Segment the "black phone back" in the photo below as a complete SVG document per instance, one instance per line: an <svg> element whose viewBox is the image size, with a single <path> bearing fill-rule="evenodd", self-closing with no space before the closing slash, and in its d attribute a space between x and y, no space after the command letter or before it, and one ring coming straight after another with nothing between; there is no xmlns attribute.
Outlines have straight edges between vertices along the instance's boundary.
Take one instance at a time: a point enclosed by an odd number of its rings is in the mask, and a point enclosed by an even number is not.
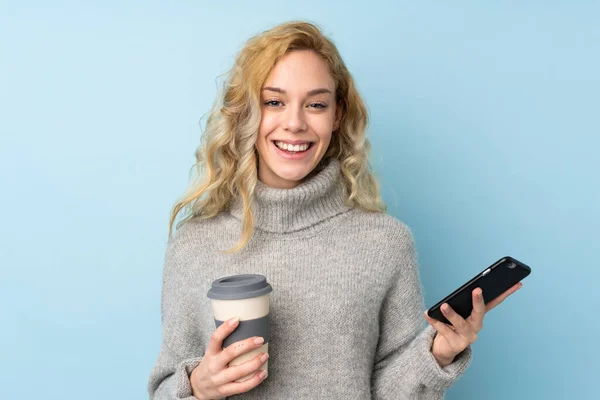
<svg viewBox="0 0 600 400"><path fill-rule="evenodd" d="M476 287L482 288L484 303L490 302L530 274L531 268L523 263L509 256L505 256L491 265L473 278L468 282L443 299L428 310L428 315L433 318L448 324L451 324L442 313L440 308L442 304L447 303L460 315L464 318L469 317L473 309L472 292Z"/></svg>

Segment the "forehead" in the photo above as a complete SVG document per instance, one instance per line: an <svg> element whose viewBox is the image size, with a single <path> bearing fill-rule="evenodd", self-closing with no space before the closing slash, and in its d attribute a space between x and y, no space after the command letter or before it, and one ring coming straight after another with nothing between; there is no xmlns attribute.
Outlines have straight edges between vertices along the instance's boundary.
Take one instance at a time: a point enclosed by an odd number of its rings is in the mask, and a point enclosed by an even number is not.
<svg viewBox="0 0 600 400"><path fill-rule="evenodd" d="M325 60L320 56L314 52L309 50L296 50L288 53L277 62L265 82L264 86L278 87L289 92L306 92L318 88L327 88L334 92L335 90L335 83Z"/></svg>

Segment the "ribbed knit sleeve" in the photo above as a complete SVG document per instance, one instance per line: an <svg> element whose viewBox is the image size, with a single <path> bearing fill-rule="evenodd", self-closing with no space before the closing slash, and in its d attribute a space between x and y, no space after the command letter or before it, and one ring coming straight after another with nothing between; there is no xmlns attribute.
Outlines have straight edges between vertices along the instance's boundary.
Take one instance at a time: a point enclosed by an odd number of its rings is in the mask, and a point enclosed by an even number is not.
<svg viewBox="0 0 600 400"><path fill-rule="evenodd" d="M373 400L404 399L436 400L443 399L445 391L457 381L469 365L471 358L470 346L457 356L452 364L441 368L430 351L435 331L432 327L427 324L423 314L425 310L419 274L414 240L409 229L404 227L393 244L394 248L392 253L398 268L396 277L392 283L382 304L380 315L380 337L376 352L373 369L371 390Z"/></svg>
<svg viewBox="0 0 600 400"><path fill-rule="evenodd" d="M186 224L175 233L167 247L164 260L161 303L162 342L158 358L150 374L148 385L148 390L151 400L196 400L193 396L189 377L194 368L199 364L204 353L205 344L197 329L198 323L196 314L189 309L193 303L189 298L197 294L186 285L184 269L193 255L189 250L190 240L186 232L188 228Z"/></svg>
<svg viewBox="0 0 600 400"><path fill-rule="evenodd" d="M169 349L163 346L159 358L151 375L151 379L149 383L149 388L150 398L154 400L197 400L192 395L191 383L189 378L193 369L198 366L202 358L200 357L181 360L179 357L171 353Z"/></svg>

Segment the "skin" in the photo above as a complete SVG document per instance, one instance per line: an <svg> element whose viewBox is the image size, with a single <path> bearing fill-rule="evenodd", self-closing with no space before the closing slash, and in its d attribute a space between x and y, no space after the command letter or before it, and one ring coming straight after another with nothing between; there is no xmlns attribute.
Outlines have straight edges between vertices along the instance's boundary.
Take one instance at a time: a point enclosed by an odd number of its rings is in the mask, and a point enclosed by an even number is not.
<svg viewBox="0 0 600 400"><path fill-rule="evenodd" d="M311 50L297 50L287 54L278 62L265 82L261 90L262 116L256 146L259 156L258 177L260 181L269 186L282 189L290 189L295 187L308 177L324 156L328 148L333 132L338 129L341 117L341 108L336 104L335 93L335 84L325 60ZM275 139L283 141L297 140L314 142L309 155L299 160L291 160L281 157L273 142Z"/></svg>
<svg viewBox="0 0 600 400"><path fill-rule="evenodd" d="M230 362L239 356L260 347L263 343L261 337L252 337L232 344L223 349L223 341L239 326L239 319L233 318L220 325L213 333L201 362L191 373L190 378L193 396L199 400L217 400L249 391L259 385L268 376L256 371L268 360L268 354L261 352L252 359L236 366L227 366ZM243 382L234 382L248 375L253 374L251 378Z"/></svg>
<svg viewBox="0 0 600 400"><path fill-rule="evenodd" d="M522 287L522 283L518 283L502 294L486 304L484 302L481 288L474 289L472 293L473 301L473 310L470 316L466 320L457 313L445 302L441 308L444 315L453 325L446 324L440 321L430 318L425 310L425 318L429 324L433 326L437 333L433 341L431 350L436 360L441 367L445 367L453 362L454 358L477 340L478 334L482 329L484 317L486 313L500 304L509 296Z"/></svg>

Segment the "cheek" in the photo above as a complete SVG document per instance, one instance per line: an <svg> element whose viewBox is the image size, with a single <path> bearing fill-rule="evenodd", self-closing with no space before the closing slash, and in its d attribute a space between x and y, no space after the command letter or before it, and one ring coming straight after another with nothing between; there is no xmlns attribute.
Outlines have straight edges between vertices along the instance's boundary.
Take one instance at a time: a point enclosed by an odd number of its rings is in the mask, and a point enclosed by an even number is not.
<svg viewBox="0 0 600 400"><path fill-rule="evenodd" d="M321 118L313 124L313 129L318 136L321 141L328 142L331 138L333 129L334 119L329 117L327 118Z"/></svg>
<svg viewBox="0 0 600 400"><path fill-rule="evenodd" d="M277 122L275 116L270 113L266 112L263 112L261 119L259 130L259 135L260 137L264 137L272 131L274 130L277 125Z"/></svg>

